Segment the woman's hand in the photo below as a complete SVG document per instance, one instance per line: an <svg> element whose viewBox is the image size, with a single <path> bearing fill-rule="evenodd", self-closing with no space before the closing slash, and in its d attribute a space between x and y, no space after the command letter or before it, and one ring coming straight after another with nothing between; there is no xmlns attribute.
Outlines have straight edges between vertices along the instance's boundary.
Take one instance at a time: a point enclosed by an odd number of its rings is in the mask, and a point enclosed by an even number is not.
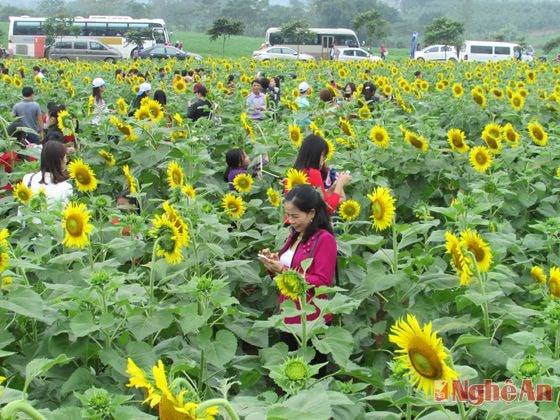
<svg viewBox="0 0 560 420"><path fill-rule="evenodd" d="M259 255L261 255L265 258L259 257L259 261L263 264L268 271L274 274L278 274L282 272L284 268L283 264L279 260L278 253L273 253L268 249L264 249L259 251Z"/></svg>

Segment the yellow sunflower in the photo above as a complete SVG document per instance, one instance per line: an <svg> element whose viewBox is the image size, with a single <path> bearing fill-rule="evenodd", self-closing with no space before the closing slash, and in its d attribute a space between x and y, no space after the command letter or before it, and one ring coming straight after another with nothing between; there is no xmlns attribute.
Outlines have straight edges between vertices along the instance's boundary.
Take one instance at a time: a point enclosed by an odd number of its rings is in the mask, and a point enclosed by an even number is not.
<svg viewBox="0 0 560 420"><path fill-rule="evenodd" d="M255 136L254 129L250 123L249 122L249 118L246 112L242 113L240 117L242 125L247 135L249 135L254 141Z"/></svg>
<svg viewBox="0 0 560 420"><path fill-rule="evenodd" d="M134 115L135 119L139 121L149 119L150 117L150 112L147 106L140 106L134 113Z"/></svg>
<svg viewBox="0 0 560 420"><path fill-rule="evenodd" d="M174 90L178 93L182 93L186 91L187 87L187 85L183 79L182 78L178 78L174 80L173 85Z"/></svg>
<svg viewBox="0 0 560 420"><path fill-rule="evenodd" d="M188 247L190 239L188 228L187 224L179 214L173 205L166 201L163 204L163 209L167 217L172 224L177 228L178 232L178 241L181 246Z"/></svg>
<svg viewBox="0 0 560 420"><path fill-rule="evenodd" d="M465 133L459 129L453 128L448 131L447 136L448 142L453 149L460 153L466 153L470 148L466 142Z"/></svg>
<svg viewBox="0 0 560 420"><path fill-rule="evenodd" d="M126 182L131 193L137 193L138 191L138 185L136 180L133 175L132 175L128 165L123 165L123 170L125 177Z"/></svg>
<svg viewBox="0 0 560 420"><path fill-rule="evenodd" d="M267 194L268 200L272 206L277 207L279 207L281 199L280 194L275 190L271 187L270 186L267 190Z"/></svg>
<svg viewBox="0 0 560 420"><path fill-rule="evenodd" d="M83 248L89 244L89 235L93 229L93 225L89 223L91 212L87 209L85 204L81 203L69 203L63 212L63 217L62 226L65 232L65 235L63 241L63 245L72 248Z"/></svg>
<svg viewBox="0 0 560 420"><path fill-rule="evenodd" d="M176 141L179 139L183 139L187 138L188 134L188 132L184 130L173 130L170 135L171 141L175 142Z"/></svg>
<svg viewBox="0 0 560 420"><path fill-rule="evenodd" d="M509 123L504 126L503 131L503 136L505 140L509 143L512 148L518 147L519 145L521 135L516 131L511 123Z"/></svg>
<svg viewBox="0 0 560 420"><path fill-rule="evenodd" d="M325 159L327 161L331 160L334 155L336 148L334 144L331 140L327 139L325 139L325 141L327 144L327 151Z"/></svg>
<svg viewBox="0 0 560 420"><path fill-rule="evenodd" d="M118 112L122 115L127 115L128 111L128 105L124 98L120 97L119 97L116 102Z"/></svg>
<svg viewBox="0 0 560 420"><path fill-rule="evenodd" d="M181 262L183 258L183 254L181 248L184 239L180 234L178 227L170 220L167 214L156 215L152 221L153 227L148 233L157 239L156 255L159 257L163 256L168 264L177 264Z"/></svg>
<svg viewBox="0 0 560 420"><path fill-rule="evenodd" d="M388 188L379 186L374 191L372 194L368 194L367 196L372 202L372 213L371 217L375 229L379 231L385 230L393 224L395 213L395 199Z"/></svg>
<svg viewBox="0 0 560 420"><path fill-rule="evenodd" d="M372 114L371 113L370 109L366 106L361 106L358 111L358 115L360 119L365 120L371 119Z"/></svg>
<svg viewBox="0 0 560 420"><path fill-rule="evenodd" d="M70 114L67 110L63 110L58 113L57 122L58 127L64 136L69 136L73 134L74 130L74 123Z"/></svg>
<svg viewBox="0 0 560 420"><path fill-rule="evenodd" d="M90 168L88 164L83 162L82 159L77 159L68 164L68 173L71 178L76 182L77 189L81 192L91 192L96 190L98 183L94 172Z"/></svg>
<svg viewBox="0 0 560 420"><path fill-rule="evenodd" d="M99 154L105 161L107 165L111 167L115 165L116 161L114 156L110 153L104 150L100 150L99 153Z"/></svg>
<svg viewBox="0 0 560 420"><path fill-rule="evenodd" d="M420 136L412 131L406 130L404 137L405 137L406 142L414 147L419 150L423 152L427 151L429 147L428 143L423 136Z"/></svg>
<svg viewBox="0 0 560 420"><path fill-rule="evenodd" d="M224 196L222 201L222 205L227 214L232 217L237 218L241 218L245 212L245 205L242 198L233 194L229 193Z"/></svg>
<svg viewBox="0 0 560 420"><path fill-rule="evenodd" d="M167 170L167 178L168 184L170 188L179 187L183 187L184 178L184 174L183 170L176 160L169 163Z"/></svg>
<svg viewBox="0 0 560 420"><path fill-rule="evenodd" d="M495 87L494 87L490 89L490 91L495 97L499 99L503 99L505 95L504 96L504 92L502 89Z"/></svg>
<svg viewBox="0 0 560 420"><path fill-rule="evenodd" d="M6 228L2 228L4 229L0 230L0 246L5 248L9 247L9 244L8 239L10 235L8 229Z"/></svg>
<svg viewBox="0 0 560 420"><path fill-rule="evenodd" d="M467 229L460 233L460 245L473 254L480 272L487 272L489 269L493 259L491 250L489 246L475 230Z"/></svg>
<svg viewBox="0 0 560 420"><path fill-rule="evenodd" d="M354 220L359 216L361 209L360 205L357 201L351 200L347 200L340 204L338 211L343 220L350 221Z"/></svg>
<svg viewBox="0 0 560 420"><path fill-rule="evenodd" d="M549 290L551 295L555 298L560 298L560 268L554 266L550 268L550 270L548 284Z"/></svg>
<svg viewBox="0 0 560 420"><path fill-rule="evenodd" d="M510 99L510 102L513 108L517 111L521 110L524 106L525 100L524 96L518 92L514 92L516 93L513 93Z"/></svg>
<svg viewBox="0 0 560 420"><path fill-rule="evenodd" d="M173 119L177 124L178 126L182 127L184 123L183 120L182 116L178 113L176 113L173 115Z"/></svg>
<svg viewBox="0 0 560 420"><path fill-rule="evenodd" d="M9 254L5 252L0 251L0 272L1 272L7 269L9 265L8 263L9 259Z"/></svg>
<svg viewBox="0 0 560 420"><path fill-rule="evenodd" d="M288 191L292 189L295 185L302 184L308 184L309 182L308 175L303 171L292 168L290 168L287 172L285 183L286 190Z"/></svg>
<svg viewBox="0 0 560 420"><path fill-rule="evenodd" d="M540 266L533 266L531 269L531 274L534 280L539 284L544 284L546 281L546 275L543 270Z"/></svg>
<svg viewBox="0 0 560 420"><path fill-rule="evenodd" d="M454 83L452 86L452 92L454 97L459 98L463 96L464 92L464 91L463 87L461 83Z"/></svg>
<svg viewBox="0 0 560 420"><path fill-rule="evenodd" d="M25 204L27 205L31 199L33 194L32 193L31 189L21 182L15 186L15 187L13 191L13 195L15 199L21 203Z"/></svg>
<svg viewBox="0 0 560 420"><path fill-rule="evenodd" d="M480 88L475 88L471 90L471 94L474 101L474 102L482 108L484 108L486 105L487 100L483 90Z"/></svg>
<svg viewBox="0 0 560 420"><path fill-rule="evenodd" d="M90 95L88 99L87 109L88 115L91 115L93 111L94 103L95 100L93 96Z"/></svg>
<svg viewBox="0 0 560 420"><path fill-rule="evenodd" d="M468 286L470 283L472 274L469 267L466 263L465 255L463 253L461 245L459 239L451 232L447 231L445 234L446 242L446 253L450 254L452 258L453 265L456 271L460 278L460 286Z"/></svg>
<svg viewBox="0 0 560 420"><path fill-rule="evenodd" d="M304 295L306 290L305 279L302 274L294 270L284 270L281 274L276 275L274 279L281 294L292 300L296 300Z"/></svg>
<svg viewBox="0 0 560 420"><path fill-rule="evenodd" d="M146 106L148 110L150 119L154 122L156 123L163 119L164 115L163 109L161 104L158 101L150 99L146 101Z"/></svg>
<svg viewBox="0 0 560 420"><path fill-rule="evenodd" d="M537 121L533 121L528 124L528 132L534 143L540 146L546 146L548 141L548 134L544 130L541 124Z"/></svg>
<svg viewBox="0 0 560 420"><path fill-rule="evenodd" d="M235 190L241 193L248 193L251 191L252 185L254 181L251 175L247 173L240 173L234 177L233 182L233 186Z"/></svg>
<svg viewBox="0 0 560 420"><path fill-rule="evenodd" d="M121 124L118 128L121 133L125 135L125 137L124 137L126 141L133 141L137 140L137 137L132 126L129 124Z"/></svg>
<svg viewBox="0 0 560 420"><path fill-rule="evenodd" d="M192 199L195 199L196 197L196 191L192 185L188 183L185 183L182 188L182 192L187 196Z"/></svg>
<svg viewBox="0 0 560 420"><path fill-rule="evenodd" d="M317 126L315 122L311 122L309 126L309 128L313 134L317 135L324 138L325 136L324 132Z"/></svg>
<svg viewBox="0 0 560 420"><path fill-rule="evenodd" d="M289 130L289 137L293 145L297 146L298 148L301 144L303 135L299 126L295 124L289 124L288 128Z"/></svg>
<svg viewBox="0 0 560 420"><path fill-rule="evenodd" d="M353 138L357 135L356 134L349 121L341 117L339 117L340 126L345 135L346 135Z"/></svg>
<svg viewBox="0 0 560 420"><path fill-rule="evenodd" d="M412 386L417 386L418 390L422 389L425 395L430 399L434 394L434 385L436 380L450 381L458 378L459 374L450 367L447 362L449 356L444 347L441 339L436 332L432 332L432 326L431 322L421 328L415 316L407 313L407 320L399 319L390 329L389 341L401 347L395 351L401 355L395 357L408 370L407 375Z"/></svg>
<svg viewBox="0 0 560 420"><path fill-rule="evenodd" d="M384 148L388 148L390 141L390 137L385 127L379 125L375 125L370 131L369 135L371 140L378 146Z"/></svg>
<svg viewBox="0 0 560 420"><path fill-rule="evenodd" d="M492 162L492 157L489 149L484 146L477 146L472 148L470 152L470 162L472 167L477 171L481 173L486 171L490 166Z"/></svg>

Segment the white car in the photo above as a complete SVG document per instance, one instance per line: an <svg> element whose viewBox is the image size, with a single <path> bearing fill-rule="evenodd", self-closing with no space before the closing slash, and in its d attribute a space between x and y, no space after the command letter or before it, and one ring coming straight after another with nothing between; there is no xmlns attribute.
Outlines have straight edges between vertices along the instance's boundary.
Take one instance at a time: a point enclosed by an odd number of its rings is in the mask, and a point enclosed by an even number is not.
<svg viewBox="0 0 560 420"><path fill-rule="evenodd" d="M301 53L299 55L296 50L286 47L275 46L271 47L267 47L260 50L254 51L252 55L253 59L263 61L274 59L279 59L298 60L307 61L314 60L314 57L310 55Z"/></svg>
<svg viewBox="0 0 560 420"><path fill-rule="evenodd" d="M353 48L347 47L345 48L340 48L336 49L334 56L334 60L339 61L367 60L372 61L380 61L381 57L372 54L361 48Z"/></svg>
<svg viewBox="0 0 560 420"><path fill-rule="evenodd" d="M458 57L457 53L456 48L452 46L442 45L432 45L420 51L415 51L415 59L421 61L457 61Z"/></svg>

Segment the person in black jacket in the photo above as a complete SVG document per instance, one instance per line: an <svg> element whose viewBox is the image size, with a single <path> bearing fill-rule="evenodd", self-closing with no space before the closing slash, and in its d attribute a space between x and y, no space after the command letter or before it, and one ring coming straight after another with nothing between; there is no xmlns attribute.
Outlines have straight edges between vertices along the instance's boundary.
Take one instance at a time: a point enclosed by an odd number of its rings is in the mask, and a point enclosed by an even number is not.
<svg viewBox="0 0 560 420"><path fill-rule="evenodd" d="M207 88L204 86L200 86L196 92L198 100L189 106L187 116L190 120L196 121L200 118L204 117L209 118L211 113L212 105L210 101L206 99L207 92Z"/></svg>

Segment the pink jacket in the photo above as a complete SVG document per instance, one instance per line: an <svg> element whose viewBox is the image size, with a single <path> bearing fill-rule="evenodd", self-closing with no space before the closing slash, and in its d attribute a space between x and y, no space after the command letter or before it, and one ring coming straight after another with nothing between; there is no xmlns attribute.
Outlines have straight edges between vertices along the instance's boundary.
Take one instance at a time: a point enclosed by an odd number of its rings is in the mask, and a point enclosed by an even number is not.
<svg viewBox="0 0 560 420"><path fill-rule="evenodd" d="M311 257L313 260L306 274L305 278L307 283L315 286L330 286L332 285L336 267L337 249L336 241L333 235L324 229L319 229L316 233L311 236L307 242L298 244L292 260L291 268L299 272L304 273L300 263L306 259ZM286 324L297 324L301 321L299 316L285 318ZM307 316L307 320L311 321L315 319L319 316L319 310L316 306L316 312ZM288 239L279 254L281 254L287 250L291 241L292 235ZM312 290L307 293L307 302L313 303L314 291ZM333 315L327 314L324 316L325 322L330 322ZM279 302L281 303L289 298L280 293ZM317 241L313 251L313 255L310 256L311 249L317 237ZM317 297L326 299L326 295L322 295ZM295 302L298 309L300 309L299 303Z"/></svg>

